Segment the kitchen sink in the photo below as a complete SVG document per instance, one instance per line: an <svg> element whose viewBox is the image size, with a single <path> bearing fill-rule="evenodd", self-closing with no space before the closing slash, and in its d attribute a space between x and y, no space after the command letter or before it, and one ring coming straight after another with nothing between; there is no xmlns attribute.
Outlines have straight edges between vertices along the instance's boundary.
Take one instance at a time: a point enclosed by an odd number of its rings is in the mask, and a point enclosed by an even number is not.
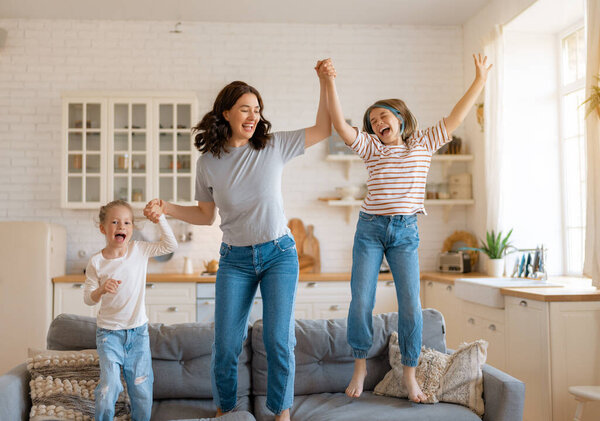
<svg viewBox="0 0 600 421"><path fill-rule="evenodd" d="M500 292L500 288L515 287L558 287L562 285L545 281L519 278L463 278L454 280L454 294L460 299L491 307L504 308L504 297Z"/></svg>

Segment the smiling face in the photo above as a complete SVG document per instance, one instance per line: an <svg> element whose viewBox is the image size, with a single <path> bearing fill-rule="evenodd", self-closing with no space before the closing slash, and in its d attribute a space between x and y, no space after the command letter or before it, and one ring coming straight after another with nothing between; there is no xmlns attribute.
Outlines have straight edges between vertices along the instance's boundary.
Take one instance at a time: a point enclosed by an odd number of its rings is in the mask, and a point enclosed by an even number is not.
<svg viewBox="0 0 600 421"><path fill-rule="evenodd" d="M107 246L111 248L117 248L126 247L131 238L133 230L133 216L131 210L125 206L113 206L107 210L103 223L100 224L100 231L105 235Z"/></svg>
<svg viewBox="0 0 600 421"><path fill-rule="evenodd" d="M401 123L399 119L389 110L384 108L373 108L369 115L369 120L374 133L385 145L399 145L402 140L400 133Z"/></svg>
<svg viewBox="0 0 600 421"><path fill-rule="evenodd" d="M253 135L257 125L261 118L260 111L260 105L258 99L254 93L246 93L240 96L231 109L223 112L223 116L227 121L231 128L231 136L230 141L248 141Z"/></svg>

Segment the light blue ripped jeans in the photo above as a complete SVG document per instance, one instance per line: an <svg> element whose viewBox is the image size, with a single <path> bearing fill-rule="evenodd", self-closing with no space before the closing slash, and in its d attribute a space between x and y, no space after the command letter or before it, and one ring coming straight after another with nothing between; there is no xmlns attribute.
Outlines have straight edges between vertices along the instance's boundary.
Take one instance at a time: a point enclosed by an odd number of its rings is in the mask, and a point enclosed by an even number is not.
<svg viewBox="0 0 600 421"><path fill-rule="evenodd" d="M131 404L131 416L133 421L150 421L153 397L153 373L148 330L148 326L145 324L136 328L119 330L109 330L98 327L96 333L97 351L99 355L100 371L100 380L95 390L95 421L113 421L115 414L115 405L118 397L123 389L121 381L121 368L122 368Z"/></svg>
<svg viewBox="0 0 600 421"><path fill-rule="evenodd" d="M384 253L393 275L398 303L398 333L402 365L413 367L417 366L422 342L422 313L419 293L420 287L420 278L418 253L419 237L416 215L374 215L360 211L354 240L351 282L352 298L348 316L347 337L355 359L365 359L373 342L372 312L375 302L375 296L379 272Z"/></svg>

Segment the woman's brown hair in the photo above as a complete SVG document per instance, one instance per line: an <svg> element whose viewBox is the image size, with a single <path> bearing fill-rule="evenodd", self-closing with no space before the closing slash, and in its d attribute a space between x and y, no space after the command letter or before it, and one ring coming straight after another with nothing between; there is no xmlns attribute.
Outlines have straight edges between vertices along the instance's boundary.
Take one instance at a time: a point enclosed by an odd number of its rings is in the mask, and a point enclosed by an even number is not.
<svg viewBox="0 0 600 421"><path fill-rule="evenodd" d="M386 108L390 107L397 111L401 115L404 120L404 130L401 136L403 141L407 144L407 139L415 132L418 126L418 121L402 100L398 99L384 99L376 102L365 110L363 121L363 130L371 134L375 134L370 123L370 114L373 109L378 108Z"/></svg>
<svg viewBox="0 0 600 421"><path fill-rule="evenodd" d="M263 104L262 99L258 91L253 87L241 81L234 81L223 88L216 97L213 107L193 129L195 136L195 146L203 154L208 152L212 153L215 157L219 158L223 152L227 153L227 142L232 133L230 125L223 115L224 112L230 110L241 96L247 93L251 93L255 95L258 101L260 109L260 119L256 126L255 132L249 141L252 147L257 150L261 150L265 147L270 135L271 123L263 117Z"/></svg>

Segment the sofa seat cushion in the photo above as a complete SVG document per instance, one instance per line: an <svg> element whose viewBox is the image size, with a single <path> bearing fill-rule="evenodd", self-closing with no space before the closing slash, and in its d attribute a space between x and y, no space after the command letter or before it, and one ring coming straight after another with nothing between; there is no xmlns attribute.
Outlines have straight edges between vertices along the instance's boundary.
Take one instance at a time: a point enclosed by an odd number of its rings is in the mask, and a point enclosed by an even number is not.
<svg viewBox="0 0 600 421"><path fill-rule="evenodd" d="M352 376L354 361L350 347L347 342L347 326L346 319L337 319L333 320L296 320L295 331L297 343L295 349L296 366L295 387L295 394L300 395L316 393L331 393L344 392ZM373 316L373 344L367 358L367 375L364 386L365 390L372 390L391 368L388 362L388 345L390 334L398 328L398 313L388 313ZM267 368L266 351L262 340L263 330L262 321L258 321L253 325L252 334L253 359L252 364L252 388L254 395L265 395L267 384ZM441 352L446 352L443 320L443 316L436 310L426 308L423 312L423 345Z"/></svg>
<svg viewBox="0 0 600 421"><path fill-rule="evenodd" d="M212 419L216 412L216 407L212 399L163 399L154 401L151 416L152 421L189 420L208 419ZM231 419L231 421L238 421L255 420L249 413L251 409L250 397L242 397L238 399L235 411L241 414ZM249 414L252 418L247 418Z"/></svg>
<svg viewBox="0 0 600 421"><path fill-rule="evenodd" d="M301 396L295 396L291 414L291 418L295 421L363 421L367 420L388 421L482 421L479 417L467 408L459 405L445 403L429 404L415 404L405 399L401 399L375 395L370 392L364 392L359 399L351 399L343 393L325 393ZM274 421L274 416L266 407L266 396L256 396L254 403L254 416L259 421Z"/></svg>

